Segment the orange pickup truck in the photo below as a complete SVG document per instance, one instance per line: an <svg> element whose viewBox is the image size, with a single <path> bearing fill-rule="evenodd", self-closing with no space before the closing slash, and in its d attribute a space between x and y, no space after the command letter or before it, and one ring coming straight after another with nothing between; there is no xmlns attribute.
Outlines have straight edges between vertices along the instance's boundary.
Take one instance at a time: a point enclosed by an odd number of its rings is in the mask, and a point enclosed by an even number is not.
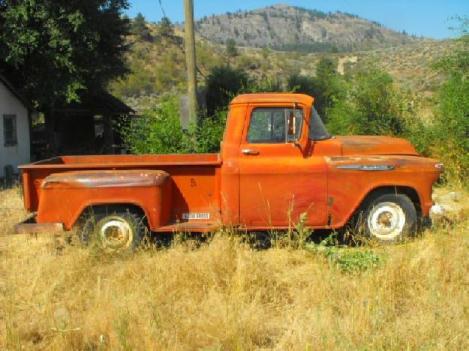
<svg viewBox="0 0 469 351"><path fill-rule="evenodd" d="M225 226L251 231L281 230L289 228L302 216L311 229L323 228L334 229L342 228L359 215L366 234L381 241L396 241L415 232L420 221L428 217L432 203L432 186L438 179L443 167L438 161L420 156L409 142L398 138L371 136L330 136L315 109L313 97L299 94L276 94L250 94L238 96L231 103L220 154L80 156L64 156L21 166L25 209L34 213L29 220L16 226L16 233L68 231L78 227L82 239L86 242L94 235L104 246L113 249L134 248L139 244L147 230L154 232L209 232Z"/></svg>

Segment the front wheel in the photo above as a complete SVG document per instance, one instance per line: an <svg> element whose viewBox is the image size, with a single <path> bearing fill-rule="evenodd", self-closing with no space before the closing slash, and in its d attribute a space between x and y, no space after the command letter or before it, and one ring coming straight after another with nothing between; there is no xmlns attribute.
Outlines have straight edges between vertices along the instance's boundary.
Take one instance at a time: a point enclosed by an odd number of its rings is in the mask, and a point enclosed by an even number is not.
<svg viewBox="0 0 469 351"><path fill-rule="evenodd" d="M101 211L87 214L82 222L79 231L80 238L83 243L87 245L91 244L95 244L100 248L110 252L133 251L140 245L146 234L147 229L142 216L127 209L116 210L105 213Z"/></svg>
<svg viewBox="0 0 469 351"><path fill-rule="evenodd" d="M403 194L385 194L377 197L370 201L363 212L360 213L360 219L359 223L367 237L371 238L383 243L391 243L398 242L415 233L417 229L418 217L416 209L414 204L409 197Z"/></svg>

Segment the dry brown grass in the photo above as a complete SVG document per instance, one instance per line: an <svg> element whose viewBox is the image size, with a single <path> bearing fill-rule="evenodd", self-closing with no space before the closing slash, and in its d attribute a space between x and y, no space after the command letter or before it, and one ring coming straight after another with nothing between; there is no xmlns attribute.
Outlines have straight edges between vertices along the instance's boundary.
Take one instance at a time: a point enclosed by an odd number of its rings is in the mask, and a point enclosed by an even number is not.
<svg viewBox="0 0 469 351"><path fill-rule="evenodd" d="M0 238L0 349L77 350L248 350L254 349L309 350L467 350L469 325L468 270L469 237L467 216L462 215L457 223L426 232L423 237L402 245L374 248L349 248L348 252L370 250L382 258L382 264L361 273L345 273L329 262L320 251L283 249L255 251L226 235L217 236L211 243L194 250L184 243L168 249L143 251L128 257L104 257L77 246L62 246L51 236L34 237L24 236ZM0 233L8 233L10 226L23 215L17 191L0 192L0 206L13 209L0 211Z"/></svg>

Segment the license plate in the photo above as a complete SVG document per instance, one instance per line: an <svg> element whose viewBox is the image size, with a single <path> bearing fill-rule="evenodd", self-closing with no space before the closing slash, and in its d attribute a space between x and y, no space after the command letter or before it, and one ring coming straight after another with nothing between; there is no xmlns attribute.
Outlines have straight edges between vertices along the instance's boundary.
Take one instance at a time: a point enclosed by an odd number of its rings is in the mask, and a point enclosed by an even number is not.
<svg viewBox="0 0 469 351"><path fill-rule="evenodd" d="M210 219L210 213L184 213L183 215L183 219L186 220L206 220Z"/></svg>

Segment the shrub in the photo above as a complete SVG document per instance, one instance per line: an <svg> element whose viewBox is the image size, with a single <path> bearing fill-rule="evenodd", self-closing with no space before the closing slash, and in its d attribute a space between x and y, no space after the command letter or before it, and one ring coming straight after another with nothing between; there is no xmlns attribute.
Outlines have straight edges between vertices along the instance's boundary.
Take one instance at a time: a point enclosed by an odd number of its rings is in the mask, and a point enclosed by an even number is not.
<svg viewBox="0 0 469 351"><path fill-rule="evenodd" d="M154 108L146 112L140 117L132 119L123 127L121 132L125 142L130 151L137 154L154 153L180 153L193 151L191 146L190 136L182 130L179 118L179 110L176 98L167 98Z"/></svg>
<svg viewBox="0 0 469 351"><path fill-rule="evenodd" d="M341 134L398 135L402 135L406 130L406 123L403 115L405 110L403 97L399 91L394 87L392 78L385 72L378 69L361 70L349 78L347 94L339 98L334 105L327 110L328 117L328 126L331 132Z"/></svg>
<svg viewBox="0 0 469 351"><path fill-rule="evenodd" d="M403 136L404 137L409 140L419 153L425 156L432 156L432 146L435 142L433 127L434 126L424 121L417 116L413 115L405 120L406 126Z"/></svg>
<svg viewBox="0 0 469 351"><path fill-rule="evenodd" d="M145 154L192 153L200 153L215 152L219 151L220 144L226 120L226 112L219 112L212 116L201 118L198 126L190 126L187 131L181 128L178 98L174 97L167 97L154 108L145 112L141 117L135 118L129 121L122 126L121 131L125 143L131 152L137 154Z"/></svg>
<svg viewBox="0 0 469 351"><path fill-rule="evenodd" d="M400 104L401 100L398 92L393 85L393 81L390 75L385 72L376 69L365 72L359 72L355 80L352 95L356 108L355 121L359 134L398 135L404 132L404 121L401 117L401 108Z"/></svg>
<svg viewBox="0 0 469 351"><path fill-rule="evenodd" d="M455 180L462 183L468 180L469 173L469 81L460 74L453 74L450 78L442 87L439 95L440 101L437 114L436 122L434 125L434 130L435 142L432 148L437 156L445 163L447 171L446 175L448 179Z"/></svg>
<svg viewBox="0 0 469 351"><path fill-rule="evenodd" d="M463 185L467 186L467 179L469 175L469 63L469 36L468 32L469 22L467 19L461 19L461 30L463 34L459 41L460 46L455 52L441 60L437 66L442 71L448 75L448 79L444 85L440 88L439 95L439 104L437 108L433 134L434 140L431 149L445 164L447 170L446 175L447 179L454 180Z"/></svg>
<svg viewBox="0 0 469 351"><path fill-rule="evenodd" d="M287 82L287 90L293 92L307 94L316 97L319 92L317 88L316 82L314 78L296 73L294 73L288 77Z"/></svg>
<svg viewBox="0 0 469 351"><path fill-rule="evenodd" d="M258 92L260 93L265 92L282 92L286 90L283 87L282 82L276 77L272 77L264 76L255 81L251 81L250 87L249 88L249 92L253 93Z"/></svg>
<svg viewBox="0 0 469 351"><path fill-rule="evenodd" d="M201 153L214 152L218 152L220 149L220 143L222 139L225 127L226 121L227 111L219 111L212 116L203 118L200 121L196 131L196 138L197 142L196 151Z"/></svg>
<svg viewBox="0 0 469 351"><path fill-rule="evenodd" d="M239 53L236 45L236 41L234 39L230 38L231 39L227 39L226 44L226 53L229 58L233 58L239 55Z"/></svg>
<svg viewBox="0 0 469 351"><path fill-rule="evenodd" d="M338 249L334 250L330 250L326 251L329 263L337 268L341 271L345 273L357 273L376 268L381 264L382 258L371 250L360 251L351 249L343 249L339 250Z"/></svg>
<svg viewBox="0 0 469 351"><path fill-rule="evenodd" d="M332 234L320 243L318 244L308 244L305 248L309 251L318 254L320 254L327 258L329 265L339 270L344 273L358 273L377 268L383 263L383 257L370 249L359 249L342 247L338 246L337 234Z"/></svg>

